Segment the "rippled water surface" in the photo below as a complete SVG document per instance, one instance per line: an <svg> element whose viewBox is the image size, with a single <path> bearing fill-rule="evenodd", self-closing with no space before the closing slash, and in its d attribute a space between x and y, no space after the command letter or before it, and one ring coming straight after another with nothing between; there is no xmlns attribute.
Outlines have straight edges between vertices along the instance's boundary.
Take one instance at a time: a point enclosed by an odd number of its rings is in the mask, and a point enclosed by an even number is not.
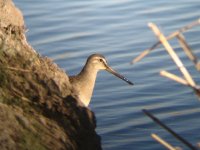
<svg viewBox="0 0 200 150"><path fill-rule="evenodd" d="M142 113L141 109L148 109L168 125L183 136L192 143L195 144L200 140L200 102L197 97L191 89L174 82L159 75L159 71L163 69L181 75L172 61L162 47L155 50L147 57L135 65L130 65L129 62L145 49L151 47L157 40L152 31L148 28L147 22L155 22L166 35L195 20L200 17L200 0L153 0L149 1L145 0L87 0L83 1L79 0L45 0L41 1L37 0L33 1L14 0L17 6L23 11L28 31L27 36L29 41L36 50L41 54L51 58L70 75L78 73L85 61L88 55L95 53L101 53L105 55L110 65L136 84L132 87L108 73L103 71L99 73L94 93L90 107L95 113L97 118L97 132L101 135L103 149L108 150L161 150L165 148L158 144L150 137L150 133L156 133L171 143L178 146L183 146L170 135L154 123ZM187 40L196 54L200 59L200 27L196 27L185 34ZM199 72L194 69L193 64L187 59L175 40L172 43L186 66L193 75L196 81L200 84Z"/></svg>

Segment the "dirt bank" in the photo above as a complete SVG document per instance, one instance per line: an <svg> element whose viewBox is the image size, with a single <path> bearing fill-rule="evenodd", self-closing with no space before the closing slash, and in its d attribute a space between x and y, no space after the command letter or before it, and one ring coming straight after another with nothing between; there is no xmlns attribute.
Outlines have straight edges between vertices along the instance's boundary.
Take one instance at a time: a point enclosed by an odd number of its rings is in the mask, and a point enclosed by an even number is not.
<svg viewBox="0 0 200 150"><path fill-rule="evenodd" d="M82 106L71 91L71 86L69 82L67 74L48 58L41 57L28 43L25 36L25 28L22 14L14 5L11 0L0 0L0 80L0 146L1 150L14 149L21 150L25 149L31 150L60 149L73 150L77 149L84 150L101 150L100 137L95 133L96 123L94 114L88 109Z"/></svg>

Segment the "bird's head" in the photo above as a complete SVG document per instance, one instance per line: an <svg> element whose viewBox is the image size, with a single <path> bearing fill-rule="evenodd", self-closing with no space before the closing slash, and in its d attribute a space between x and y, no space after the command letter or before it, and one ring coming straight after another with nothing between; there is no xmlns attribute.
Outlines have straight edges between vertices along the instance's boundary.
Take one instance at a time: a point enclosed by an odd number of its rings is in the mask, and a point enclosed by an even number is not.
<svg viewBox="0 0 200 150"><path fill-rule="evenodd" d="M92 69L96 69L97 71L101 70L105 70L111 73L117 77L127 82L128 84L132 85L134 84L123 76L118 73L109 66L104 56L100 54L93 54L89 56L87 60L87 64L89 64L94 68Z"/></svg>

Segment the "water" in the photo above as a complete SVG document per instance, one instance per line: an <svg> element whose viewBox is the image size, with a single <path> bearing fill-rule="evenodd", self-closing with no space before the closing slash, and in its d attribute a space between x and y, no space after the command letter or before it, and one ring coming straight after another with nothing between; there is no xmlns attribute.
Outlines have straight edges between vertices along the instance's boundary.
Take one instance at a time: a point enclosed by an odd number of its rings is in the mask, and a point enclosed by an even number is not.
<svg viewBox="0 0 200 150"><path fill-rule="evenodd" d="M165 78L159 76L159 71L163 69L172 72L176 74L181 75L167 54L162 47L157 49L140 62L132 66L128 63L145 49L150 47L157 41L153 33L147 26L147 22L155 22L166 35L195 20L200 17L200 0L170 0L166 1L124 0L113 0L105 1L91 0L84 1L78 0L74 1L70 0L45 0L41 1L37 0L29 2L20 0L14 0L16 4L23 11L28 31L27 36L30 43L40 54L51 58L62 68L71 75L79 72L88 55L95 53L101 53L105 55L110 65L136 84L133 87L105 72L100 72L98 76L94 93L90 107L95 113L97 118L97 132L101 135L103 149L108 150L160 150L165 149L150 137L150 133L156 133L174 145L179 146L183 146L176 140L142 113L141 109L147 109L192 143L195 144L200 140L200 102L192 90L186 87ZM198 57L200 55L199 49L200 45L200 27L196 27L185 34L187 40ZM199 74L178 46L175 40L172 43L183 61L197 82L200 83Z"/></svg>

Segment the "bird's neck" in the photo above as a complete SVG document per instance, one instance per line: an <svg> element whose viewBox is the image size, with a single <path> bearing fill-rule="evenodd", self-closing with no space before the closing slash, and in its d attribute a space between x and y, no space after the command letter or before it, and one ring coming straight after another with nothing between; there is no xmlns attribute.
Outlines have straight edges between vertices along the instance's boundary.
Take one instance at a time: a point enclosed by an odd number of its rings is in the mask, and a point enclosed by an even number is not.
<svg viewBox="0 0 200 150"><path fill-rule="evenodd" d="M81 78L82 82L89 82L91 84L95 84L95 82L98 70L94 69L92 66L88 65L89 66L85 66L79 74L80 77L81 75L82 80Z"/></svg>
<svg viewBox="0 0 200 150"><path fill-rule="evenodd" d="M87 64L85 66L79 74L78 76L80 77L79 84L81 84L82 89L81 90L82 96L84 100L83 100L86 106L90 103L93 92L93 91L95 84L96 79L98 70L92 67L94 66Z"/></svg>

